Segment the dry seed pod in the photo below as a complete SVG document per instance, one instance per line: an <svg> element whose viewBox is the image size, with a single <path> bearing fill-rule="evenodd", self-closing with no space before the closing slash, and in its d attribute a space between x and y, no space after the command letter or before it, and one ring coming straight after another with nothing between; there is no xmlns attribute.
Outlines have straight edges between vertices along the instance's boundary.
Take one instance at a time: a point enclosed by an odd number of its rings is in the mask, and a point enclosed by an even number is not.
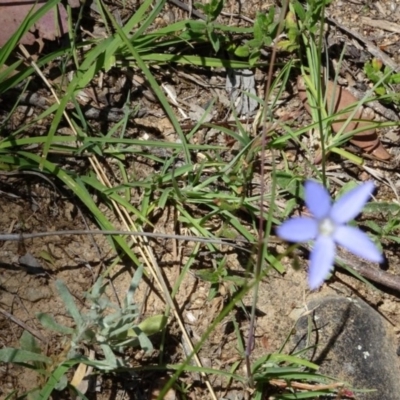
<svg viewBox="0 0 400 400"><path fill-rule="evenodd" d="M375 129L366 128L372 124L369 122L374 120L374 114L372 110L368 108L361 107L354 113L353 120L363 119L367 121L350 121L344 130L344 133L349 133L355 130L365 127L365 130L354 135L350 142L357 146L366 152L374 155L379 160L385 161L389 159L390 155L381 143ZM328 81L325 88L327 101L327 109L333 114L337 113L359 102L353 95L338 85L336 85L332 82ZM311 114L311 109L308 101L305 84L303 79L300 75L297 82L298 93L307 111ZM350 111L345 113L341 113L332 124L332 128L335 133L339 132L341 128L353 111Z"/></svg>

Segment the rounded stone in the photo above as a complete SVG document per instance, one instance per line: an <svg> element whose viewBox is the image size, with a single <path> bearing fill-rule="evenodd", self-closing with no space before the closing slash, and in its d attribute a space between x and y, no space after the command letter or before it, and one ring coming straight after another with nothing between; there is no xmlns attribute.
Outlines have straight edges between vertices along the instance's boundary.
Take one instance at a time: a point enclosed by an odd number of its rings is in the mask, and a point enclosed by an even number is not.
<svg viewBox="0 0 400 400"><path fill-rule="evenodd" d="M396 340L387 323L380 314L362 300L335 296L312 299L307 306L310 313L300 318L296 325L296 332L294 336L294 352L306 348L310 348L304 356L320 366L319 373L328 375L348 384L347 388L356 390L356 400L400 400L399 360L396 353L397 347ZM370 389L375 391L365 393L357 392L361 390Z"/></svg>

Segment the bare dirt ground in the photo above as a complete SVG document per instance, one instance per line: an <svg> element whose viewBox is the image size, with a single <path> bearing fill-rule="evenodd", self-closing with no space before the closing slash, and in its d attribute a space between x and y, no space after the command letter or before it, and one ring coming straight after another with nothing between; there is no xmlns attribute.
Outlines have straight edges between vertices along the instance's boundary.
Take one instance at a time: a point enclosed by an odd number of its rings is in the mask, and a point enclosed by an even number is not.
<svg viewBox="0 0 400 400"><path fill-rule="evenodd" d="M89 289L99 274L107 268L112 252L106 239L98 236L75 236L71 237L51 237L27 241L2 243L0 249L0 347L16 347L25 325L29 327L49 354L56 355L64 351L61 338L41 329L35 317L37 312L45 312L53 315L61 322L71 323L53 285L56 279L63 280L81 307L85 308L83 293ZM39 175L0 175L0 227L2 232L38 232L58 230L95 228L85 209L59 187L54 188ZM272 270L261 284L258 303L255 347L253 353L254 358L279 349L310 298L316 295L309 292L306 282L306 259L302 259L300 270L293 270L290 259L285 260L287 270L283 276ZM400 5L394 1L379 1L369 2L336 0L326 9L329 16L341 24L358 32L384 50L397 64L399 56L399 32L390 32L365 23L364 17L400 24ZM195 344L231 297L230 285L220 284L214 300L208 301L210 285L196 276L196 269L213 268L213 261L206 256L196 260L190 273L186 275L175 298L189 332ZM200 357L204 365L219 369L229 370L234 363L242 359L234 332L234 324L238 323L243 336L247 336L251 299L249 295L217 328L202 347ZM173 86L179 99L190 98L190 102L202 106L217 94L219 101L214 112L216 120L227 111L226 100L229 96L225 89L225 77L223 72L212 79L207 71L189 71L184 68L174 67L174 72L161 70L156 78ZM397 336L400 332L400 316L399 293L384 287L374 290L339 269L322 289L320 294L341 294L347 296L359 296L382 314ZM152 398L164 381L165 376L151 372L141 375L139 388L130 376L105 376L99 383L98 392L88 392L87 397L100 400L115 398ZM144 95L141 88L138 99L133 96L133 104L139 100L148 113L133 120L128 132L139 137L146 128L150 134L165 140L176 140L175 136L161 109ZM152 241L154 252L171 288L179 275L180 269L190 255L194 243L175 243L171 241ZM368 165L390 179L394 183L393 191L381 183L376 195L378 199L397 201L398 162L397 149L393 138L398 138L398 131L394 128L389 132L382 132L382 140L393 156L391 161L385 164L370 160ZM0 368L0 397L4 398L14 389L23 394L39 383L37 376L30 370L3 364ZM137 303L142 305L142 318L164 312L165 304L161 296L148 280L143 280L136 298ZM168 324L166 362L177 361L185 357L179 330L173 320ZM250 398L251 394L244 386L227 386L225 379L216 378L211 383L221 398L234 399ZM120 263L111 277L115 290L111 297L125 294L132 276L130 266ZM345 56L343 83L362 86L364 79L361 64ZM359 42L334 26L330 26L330 38L338 43L359 49L359 57L369 54ZM197 374L187 374L182 377L191 388L187 398L198 399L209 398L204 386ZM356 169L348 169L334 159L329 161L328 167L341 181L348 177L367 178L366 173ZM299 98L290 90L286 93L288 100L276 113L283 116L304 114ZM234 249L223 249L227 257L227 268L239 274L245 271L248 263ZM153 221L158 232L175 232L170 216L171 210L159 210ZM400 267L397 245L385 248L388 274L400 275ZM134 175L139 179L157 166L133 156L129 161ZM268 10L269 2L244 2L242 12L247 17L253 19L257 11ZM184 11L168 3L164 22L187 15ZM261 98L266 71L256 71L257 89ZM40 265L27 268L20 259L29 252ZM223 10L231 13L237 13L237 3L229 2ZM132 355L132 362L140 364L146 356L141 352ZM113 81L125 78L113 70ZM140 202L140 191L133 195L133 201ZM243 362L237 372L246 375ZM285 248L281 243L275 250L282 253ZM156 361L158 355L156 350L152 358ZM154 344L157 349L157 336Z"/></svg>

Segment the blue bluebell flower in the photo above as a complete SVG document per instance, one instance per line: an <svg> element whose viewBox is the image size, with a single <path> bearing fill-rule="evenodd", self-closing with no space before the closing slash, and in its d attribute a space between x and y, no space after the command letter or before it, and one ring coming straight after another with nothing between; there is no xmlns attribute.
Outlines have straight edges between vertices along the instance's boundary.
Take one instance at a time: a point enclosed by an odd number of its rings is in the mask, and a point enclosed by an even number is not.
<svg viewBox="0 0 400 400"><path fill-rule="evenodd" d="M277 228L277 235L283 239L292 242L307 242L314 239L314 244L310 256L308 282L311 290L318 288L329 275L333 267L337 244L356 255L370 261L379 263L383 262L383 256L376 246L366 234L356 227L348 226L347 223L355 218L361 211L373 193L374 185L372 181L361 184L344 195L333 204L329 194L325 187L315 181L309 180L305 182L305 203L313 217L295 217L286 221Z"/></svg>

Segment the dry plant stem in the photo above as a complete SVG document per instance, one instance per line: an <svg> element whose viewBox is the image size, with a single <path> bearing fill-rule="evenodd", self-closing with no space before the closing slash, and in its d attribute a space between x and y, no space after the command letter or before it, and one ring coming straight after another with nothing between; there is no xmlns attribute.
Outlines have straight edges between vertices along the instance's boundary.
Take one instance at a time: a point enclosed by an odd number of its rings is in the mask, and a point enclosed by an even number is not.
<svg viewBox="0 0 400 400"><path fill-rule="evenodd" d="M397 113L393 110L385 107L378 101L369 101L363 105L365 106L372 109L373 110L378 114L391 121L399 121L400 119L400 118ZM366 94L362 92L351 86L349 86L345 89L348 91L358 100L364 99L365 95Z"/></svg>
<svg viewBox="0 0 400 400"><path fill-rule="evenodd" d="M347 265L353 269L365 278L369 280L393 290L400 293L400 276L388 273L384 271L377 268L373 268L366 263L362 261L357 262L343 258L340 256L336 256L336 260L342 263Z"/></svg>
<svg viewBox="0 0 400 400"><path fill-rule="evenodd" d="M53 181L50 179L43 173L35 171L22 170L8 171L4 171L0 170L0 176L11 176L26 175L35 176L39 177L49 183L51 187L52 187L54 191L59 192L59 191Z"/></svg>
<svg viewBox="0 0 400 400"><path fill-rule="evenodd" d="M384 271L370 266L366 263L362 261L351 260L341 255L336 255L336 261L344 264L355 270L358 273L365 278L400 293L400 276L396 275L390 274ZM311 250L311 246L307 244L303 244L302 247L303 247L310 251Z"/></svg>
<svg viewBox="0 0 400 400"><path fill-rule="evenodd" d="M135 235L131 234L134 241L138 247L138 250L145 263L147 268L152 275L165 298L166 302L171 308L181 330L185 341L193 353L194 347L180 315L178 309L173 301L159 266L154 256L153 252L145 235ZM135 224L128 211L120 206L115 200L110 200L120 220L128 231L136 228ZM105 171L96 156L92 155L89 159L91 165L101 183L110 189L112 186L107 176ZM23 45L18 45L24 55L49 89L57 103L61 103L59 99L48 80L44 76ZM213 400L218 400L207 375L203 371L201 374L204 380ZM68 114L64 109L63 114L75 136L78 136L76 130ZM194 353L193 358L198 366L202 368L202 364L198 355Z"/></svg>
<svg viewBox="0 0 400 400"><path fill-rule="evenodd" d="M399 72L400 68L391 58L382 51L370 41L357 32L339 23L332 18L326 16L326 20L338 27L341 30L347 33L358 40L365 45L368 51L375 57L382 60L384 64L390 67L393 71Z"/></svg>
<svg viewBox="0 0 400 400"><path fill-rule="evenodd" d="M251 23L249 24L254 24L254 20L250 18L240 14L237 14L225 12L221 12L221 15L228 17L231 17L244 20L245 21Z"/></svg>
<svg viewBox="0 0 400 400"><path fill-rule="evenodd" d="M265 190L264 179L265 152L267 141L267 134L271 125L267 123L268 115L267 115L271 84L273 78L273 74L277 51L276 43L274 43L271 54L270 62L265 87L264 109L263 120L261 150L261 158L260 162L261 168L260 194L261 193L260 203L258 235L258 249L256 263L254 270L254 276L256 280L254 291L247 342L245 351L246 367L249 384L252 388L254 385L254 381L251 372L251 366L250 357L254 344L255 318L258 297L259 279L261 272L264 249L267 245L267 241L264 240L264 220L263 216L264 204L264 194ZM279 24L276 37L278 38L282 32L288 5L288 0L285 0L281 9L279 17Z"/></svg>
<svg viewBox="0 0 400 400"><path fill-rule="evenodd" d="M206 16L197 10L193 9L192 6L191 2L190 1L190 6L179 0L169 0L167 1L182 9L192 15L193 15L200 19L205 20L207 19ZM190 15L189 14L189 19L190 17Z"/></svg>
<svg viewBox="0 0 400 400"><path fill-rule="evenodd" d="M202 237L189 236L169 234L158 233L138 231L108 230L68 230L64 231L53 231L32 233L10 234L0 233L0 241L18 241L38 238L42 237L55 236L78 235L118 235L141 236L149 238L173 239L178 240L198 242L209 244L214 244L230 246L239 249L243 251L250 252L249 249L235 244L227 240Z"/></svg>
<svg viewBox="0 0 400 400"><path fill-rule="evenodd" d="M17 318L11 314L1 308L0 309L0 313L4 315L4 316L8 318L16 324L18 325L22 328L27 331L40 340L45 343L47 343L47 339L37 331L33 329Z"/></svg>
<svg viewBox="0 0 400 400"><path fill-rule="evenodd" d="M386 20L376 20L366 17L362 17L362 23L367 25L391 32L400 33L400 25L391 22Z"/></svg>
<svg viewBox="0 0 400 400"><path fill-rule="evenodd" d="M16 176L21 175L36 176L46 181L52 187L54 191L62 195L62 193L57 187L51 179L50 179L43 173L35 171L25 170L4 171L0 170L0 176ZM85 226L87 231L89 230L89 227L81 209L78 204L76 206ZM98 245L93 239L93 234L90 239L94 248L96 249L100 260L101 258L101 252ZM94 280L96 281L98 277L98 274ZM112 285L112 281L111 282Z"/></svg>
<svg viewBox="0 0 400 400"><path fill-rule="evenodd" d="M301 390L313 391L326 390L338 389L344 386L344 384L340 382L327 385L317 385L307 384L300 382L290 381L290 384L286 381L278 379L273 379L268 382L272 385L283 388L287 388L288 387Z"/></svg>

